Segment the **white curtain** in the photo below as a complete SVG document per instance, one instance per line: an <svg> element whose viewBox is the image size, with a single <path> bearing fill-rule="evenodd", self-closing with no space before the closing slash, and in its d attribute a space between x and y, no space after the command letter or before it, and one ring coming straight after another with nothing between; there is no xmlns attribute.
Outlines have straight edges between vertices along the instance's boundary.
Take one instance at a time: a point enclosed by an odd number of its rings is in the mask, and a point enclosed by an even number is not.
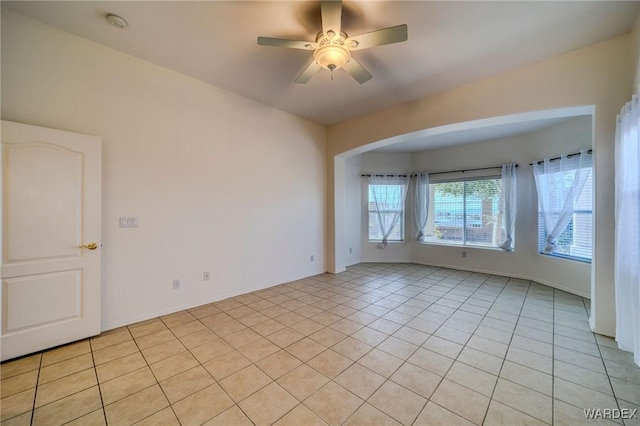
<svg viewBox="0 0 640 426"><path fill-rule="evenodd" d="M615 285L616 307L616 340L621 350L633 352L635 363L640 366L640 128L640 109L639 100L637 95L623 107L618 118L615 143Z"/></svg>
<svg viewBox="0 0 640 426"><path fill-rule="evenodd" d="M415 223L418 230L417 237L416 237L419 242L424 242L424 229L427 223L429 207L429 173L419 173L416 175L415 196Z"/></svg>
<svg viewBox="0 0 640 426"><path fill-rule="evenodd" d="M509 252L513 251L513 241L515 229L515 224L517 209L517 164L506 164L502 166L501 179L501 184L502 188L500 201L501 205L501 210L504 216L505 232L505 240L497 246L503 250Z"/></svg>
<svg viewBox="0 0 640 426"><path fill-rule="evenodd" d="M380 248L385 248L388 242L388 238L397 224L403 214L408 187L409 180L409 176L371 176L369 179L369 189L372 193L377 215L380 230L383 237L378 246Z"/></svg>
<svg viewBox="0 0 640 426"><path fill-rule="evenodd" d="M563 156L557 159L547 159L533 164L533 169L540 207L543 215L546 234L544 253L551 254L556 250L558 239L571 220L574 212L574 206L578 199L591 172L591 154L586 150L582 150L579 155Z"/></svg>

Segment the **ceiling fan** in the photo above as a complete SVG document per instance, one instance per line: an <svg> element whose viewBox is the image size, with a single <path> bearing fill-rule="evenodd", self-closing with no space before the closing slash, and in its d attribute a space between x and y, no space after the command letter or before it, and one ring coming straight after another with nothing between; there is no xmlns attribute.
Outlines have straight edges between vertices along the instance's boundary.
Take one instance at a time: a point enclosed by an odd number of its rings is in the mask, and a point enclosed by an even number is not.
<svg viewBox="0 0 640 426"><path fill-rule="evenodd" d="M303 84L308 82L315 73L322 68L329 69L333 80L333 71L342 68L348 72L353 78L361 84L372 78L371 74L350 55L352 51L362 50L380 45L406 41L408 37L407 25L400 25L354 36L350 36L341 30L342 10L342 0L322 0L321 5L322 30L318 34L314 42L265 37L257 37L257 45L292 48L313 51L313 60L297 78L294 82Z"/></svg>

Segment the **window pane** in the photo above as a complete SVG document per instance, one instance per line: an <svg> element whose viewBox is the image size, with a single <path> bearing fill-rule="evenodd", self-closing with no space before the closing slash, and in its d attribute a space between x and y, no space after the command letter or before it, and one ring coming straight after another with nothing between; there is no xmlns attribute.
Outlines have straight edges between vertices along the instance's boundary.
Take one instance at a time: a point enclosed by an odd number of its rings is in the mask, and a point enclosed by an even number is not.
<svg viewBox="0 0 640 426"><path fill-rule="evenodd" d="M428 220L425 242L436 242L452 244L462 244L463 240L464 212L464 182L450 182L444 183L430 184L430 195L433 206L433 210L430 214L434 220Z"/></svg>
<svg viewBox="0 0 640 426"><path fill-rule="evenodd" d="M503 219L499 213L500 180L494 179L481 180L465 182L466 202L466 245L489 246L495 246L502 241Z"/></svg>
<svg viewBox="0 0 640 426"><path fill-rule="evenodd" d="M592 173L590 173L583 190L574 207L575 210L571 220L559 237L557 247L552 255L556 255L589 262L592 258L592 188L593 184L592 177ZM539 241L538 246L539 253L544 253L545 242L547 234L544 227L544 219L542 214L539 210L538 226L539 228L538 237Z"/></svg>
<svg viewBox="0 0 640 426"><path fill-rule="evenodd" d="M403 189L402 185L396 185L391 184L387 185L369 185L369 195L370 211L375 211L374 192L374 189L380 198L377 200L378 204L378 208L382 211L387 210L401 203L403 193Z"/></svg>
<svg viewBox="0 0 640 426"><path fill-rule="evenodd" d="M504 219L500 213L500 179L478 179L480 180L451 182L430 184L430 209L428 221L425 231L425 242L430 242L446 244L480 246L495 246L502 241L504 233L503 226Z"/></svg>
<svg viewBox="0 0 640 426"><path fill-rule="evenodd" d="M376 212L369 212L369 239L372 240L381 241L383 237L378 221L378 216ZM403 240L402 223L403 219L402 214L397 223L393 229L389 237L388 236L388 241L399 241ZM390 223L393 219L393 215L396 213L385 213L381 213L382 219L386 223Z"/></svg>
<svg viewBox="0 0 640 426"><path fill-rule="evenodd" d="M404 187L401 185L388 184L390 185L369 185L368 203L369 209L369 240L381 241L383 237L379 222L373 191L378 195L377 206L380 210L380 216L386 229L392 222L396 213L393 209L402 199ZM388 238L388 241L402 241L403 237L404 217L403 210L399 210L400 215L397 222Z"/></svg>

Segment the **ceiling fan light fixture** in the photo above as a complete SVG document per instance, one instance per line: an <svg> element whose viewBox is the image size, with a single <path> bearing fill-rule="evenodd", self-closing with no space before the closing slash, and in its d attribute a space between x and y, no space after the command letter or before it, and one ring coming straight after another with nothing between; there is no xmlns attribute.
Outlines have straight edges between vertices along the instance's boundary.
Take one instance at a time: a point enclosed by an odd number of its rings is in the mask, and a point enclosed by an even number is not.
<svg viewBox="0 0 640 426"><path fill-rule="evenodd" d="M333 81L333 71L342 68L361 85L373 77L351 54L352 50L362 50L381 45L389 44L406 41L408 37L407 26L406 24L385 28L367 33L357 35L350 39L347 33L342 31L342 0L320 0L320 6L322 29L317 33L315 42L266 37L259 36L257 39L258 45L281 47L306 50L313 50L313 59L299 75L295 80L296 83L305 84L310 80L312 76L322 68L329 70Z"/></svg>
<svg viewBox="0 0 640 426"><path fill-rule="evenodd" d="M314 53L314 61L324 68L332 71L343 67L351 58L349 50L340 45L330 44L318 48Z"/></svg>

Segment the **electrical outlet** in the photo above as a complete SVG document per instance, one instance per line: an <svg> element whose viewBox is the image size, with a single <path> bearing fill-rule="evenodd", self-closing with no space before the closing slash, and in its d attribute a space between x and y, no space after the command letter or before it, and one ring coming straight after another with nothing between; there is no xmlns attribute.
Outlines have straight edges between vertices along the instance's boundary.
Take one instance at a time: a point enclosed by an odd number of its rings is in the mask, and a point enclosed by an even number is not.
<svg viewBox="0 0 640 426"><path fill-rule="evenodd" d="M349 248L349 254L352 254L352 248Z"/></svg>
<svg viewBox="0 0 640 426"><path fill-rule="evenodd" d="M465 258L467 257L467 252L465 251L462 252L462 257Z"/></svg>
<svg viewBox="0 0 640 426"><path fill-rule="evenodd" d="M206 281L210 279L210 273L208 272L204 272L203 275L203 281Z"/></svg>
<svg viewBox="0 0 640 426"><path fill-rule="evenodd" d="M175 279L174 281L173 279L173 289L176 290L180 288L180 281L179 279Z"/></svg>
<svg viewBox="0 0 640 426"><path fill-rule="evenodd" d="M310 261L313 262L314 262L315 257L313 256L315 255L310 255Z"/></svg>

